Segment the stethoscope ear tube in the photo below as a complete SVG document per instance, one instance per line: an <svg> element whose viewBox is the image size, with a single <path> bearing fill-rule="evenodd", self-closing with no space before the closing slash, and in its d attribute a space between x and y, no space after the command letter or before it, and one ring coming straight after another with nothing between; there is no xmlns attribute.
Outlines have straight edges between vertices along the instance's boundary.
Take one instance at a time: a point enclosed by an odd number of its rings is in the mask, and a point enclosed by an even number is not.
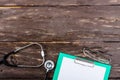
<svg viewBox="0 0 120 80"><path fill-rule="evenodd" d="M45 56L42 45L38 43L33 43L29 44L25 46L22 47L10 52L4 56L3 61L4 64L8 66L13 67L26 68L38 68L42 66L44 64L45 60ZM18 53L18 52L31 46L33 46L34 45L38 45L36 46L40 47L41 50L40 53L42 57L42 63L38 65L34 66L24 65L10 64L7 60L10 55L14 55Z"/></svg>

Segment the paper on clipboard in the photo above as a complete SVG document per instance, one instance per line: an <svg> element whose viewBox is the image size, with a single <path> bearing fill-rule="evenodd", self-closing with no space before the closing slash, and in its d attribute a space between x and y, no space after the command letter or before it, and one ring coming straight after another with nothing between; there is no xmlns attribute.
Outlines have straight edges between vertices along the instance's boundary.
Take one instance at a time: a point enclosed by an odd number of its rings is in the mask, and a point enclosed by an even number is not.
<svg viewBox="0 0 120 80"><path fill-rule="evenodd" d="M94 61L86 62L86 59L84 63L84 58L83 61L75 61L76 57L71 55L65 54L61 52L59 56L55 72L54 71L54 75L53 80L108 80L108 78L110 71L111 67L110 65L97 62Z"/></svg>

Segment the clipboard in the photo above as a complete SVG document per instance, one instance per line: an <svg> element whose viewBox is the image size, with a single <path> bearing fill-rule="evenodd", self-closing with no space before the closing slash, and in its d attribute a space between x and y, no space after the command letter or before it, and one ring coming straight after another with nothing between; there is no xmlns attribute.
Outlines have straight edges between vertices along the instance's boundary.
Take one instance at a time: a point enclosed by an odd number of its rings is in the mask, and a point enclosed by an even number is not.
<svg viewBox="0 0 120 80"><path fill-rule="evenodd" d="M80 57L78 57L71 55L61 52L60 51L59 55L55 71L54 72L53 80L108 80L109 74L110 74L111 66L112 65L102 63L100 62L95 61L87 59Z"/></svg>

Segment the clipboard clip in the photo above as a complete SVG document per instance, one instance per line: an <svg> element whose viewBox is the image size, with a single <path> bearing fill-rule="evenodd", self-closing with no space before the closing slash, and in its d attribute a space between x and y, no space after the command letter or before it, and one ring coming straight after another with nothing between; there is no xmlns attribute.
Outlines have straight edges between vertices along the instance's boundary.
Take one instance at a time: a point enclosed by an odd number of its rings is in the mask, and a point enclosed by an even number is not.
<svg viewBox="0 0 120 80"><path fill-rule="evenodd" d="M94 62L83 58L78 58L78 57L73 61L77 64L78 64L89 67L94 67Z"/></svg>

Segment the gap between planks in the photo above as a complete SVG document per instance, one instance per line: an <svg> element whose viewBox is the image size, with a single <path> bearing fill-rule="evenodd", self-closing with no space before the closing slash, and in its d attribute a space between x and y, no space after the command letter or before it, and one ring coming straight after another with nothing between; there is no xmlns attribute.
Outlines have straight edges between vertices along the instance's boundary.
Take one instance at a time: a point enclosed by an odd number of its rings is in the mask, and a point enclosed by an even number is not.
<svg viewBox="0 0 120 80"><path fill-rule="evenodd" d="M20 8L33 7L78 7L91 6L120 6L120 4L115 4L101 5L83 5L75 4L71 4L63 5L65 4L61 4L59 5L0 5L0 9L3 8Z"/></svg>
<svg viewBox="0 0 120 80"><path fill-rule="evenodd" d="M120 43L120 41L88 41L90 42L82 41L0 41L0 43L6 43L7 42L18 43L16 42L21 43L32 43L36 42L46 44L74 44L87 43L94 43L98 42L109 43Z"/></svg>

